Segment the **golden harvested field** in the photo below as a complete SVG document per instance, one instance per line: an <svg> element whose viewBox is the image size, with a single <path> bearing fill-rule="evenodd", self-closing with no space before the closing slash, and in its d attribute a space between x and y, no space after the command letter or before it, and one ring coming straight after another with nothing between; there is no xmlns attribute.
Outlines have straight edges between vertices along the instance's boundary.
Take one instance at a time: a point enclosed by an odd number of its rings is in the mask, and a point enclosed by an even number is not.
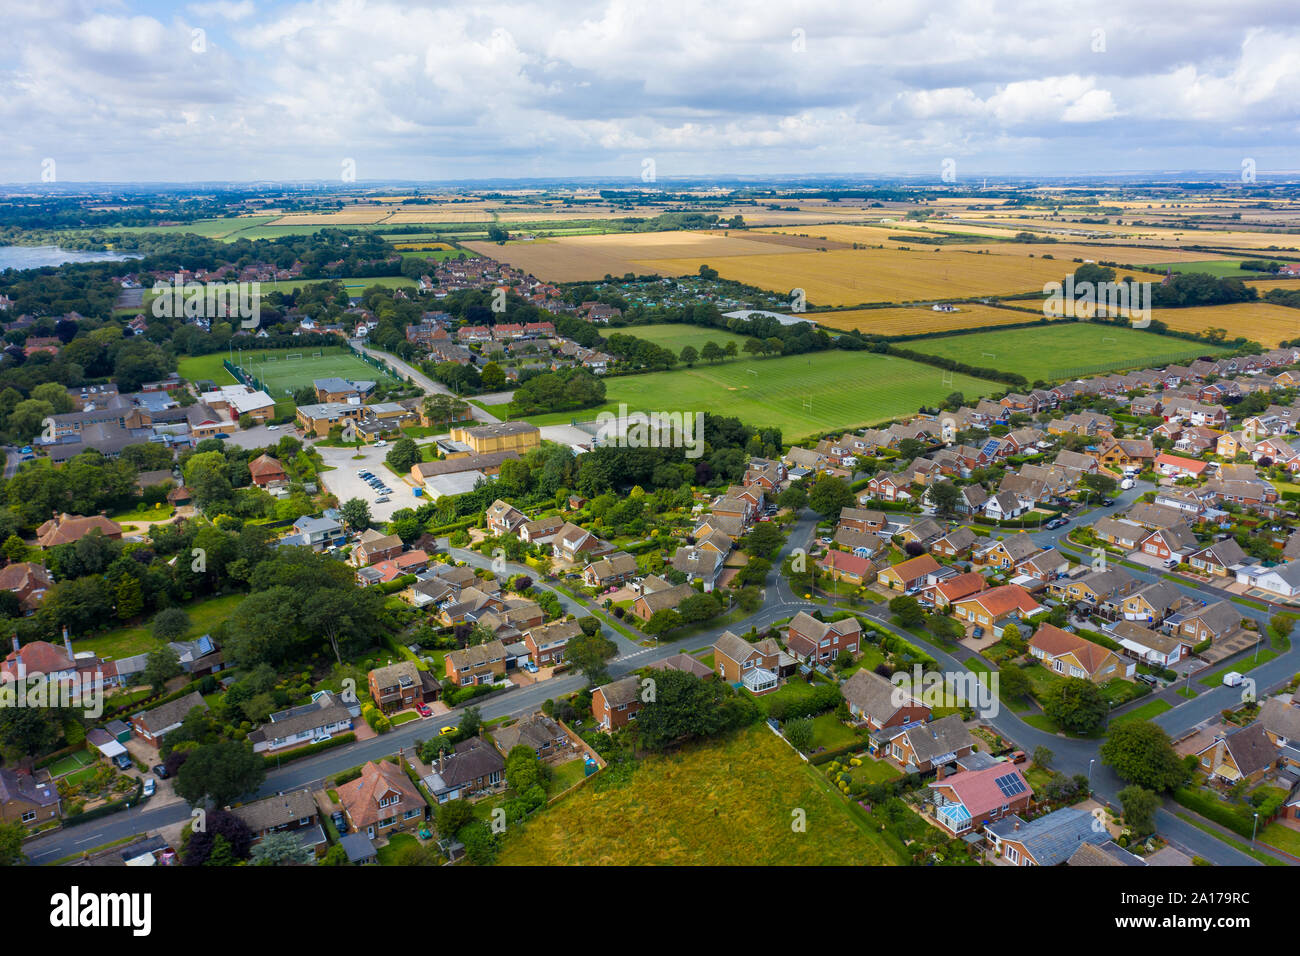
<svg viewBox="0 0 1300 956"><path fill-rule="evenodd" d="M1076 230L1106 235L1113 238L1096 240L1107 243L1156 242L1167 243L1173 248L1195 245L1247 250L1262 250L1274 245L1283 249L1300 247L1300 234L1293 232L1256 232L1145 226L1109 223L1075 223L1053 219L1018 218L999 221L1017 230L1044 232L1050 230ZM942 228L955 230L955 225L945 220ZM970 228L988 228L974 221ZM985 218L972 213L972 218Z"/></svg>
<svg viewBox="0 0 1300 956"><path fill-rule="evenodd" d="M465 247L482 255L506 262L545 280L557 282L600 280L607 274L620 277L629 272L640 274L679 274L658 268L657 260L671 262L686 256L699 256L703 262L737 256L763 257L789 255L791 247L778 243L749 240L742 231L725 236L720 233L672 231L643 233L612 233L510 242L503 246L488 242L466 242Z"/></svg>
<svg viewBox="0 0 1300 956"><path fill-rule="evenodd" d="M1178 309L1154 310L1151 317L1166 324L1169 328L1181 331L1199 332L1211 328L1225 328L1231 337L1243 335L1268 347L1300 337L1300 310L1267 303L1237 303L1227 305Z"/></svg>
<svg viewBox="0 0 1300 956"><path fill-rule="evenodd" d="M910 307L850 310L825 313L808 313L807 318L826 328L847 331L856 330L865 334L900 335L915 334L1037 321L1041 314L962 303L956 313L936 312L927 307Z"/></svg>
<svg viewBox="0 0 1300 956"><path fill-rule="evenodd" d="M801 252L762 256L698 257L639 261L637 271L654 270L666 275L696 274L702 263L718 270L722 277L783 294L802 287L810 304L821 306L842 306L881 302L911 302L1038 292L1047 281L1062 281L1074 264L1050 260L984 255L961 251L959 247L926 247L910 251L891 249L841 250L826 252Z"/></svg>
<svg viewBox="0 0 1300 956"><path fill-rule="evenodd" d="M897 240L893 237L914 234L922 238L942 233L946 227L941 223L927 224L911 221L900 221L886 224L877 223L858 225L837 223L803 227L785 227L765 229L767 233L790 235L804 235L849 244L856 243L874 245L890 243L905 244L904 240ZM988 235L997 235L997 230L987 230ZM1008 238L1015 233L1008 233Z"/></svg>
<svg viewBox="0 0 1300 956"><path fill-rule="evenodd" d="M1257 290L1262 297L1266 292L1272 289L1283 289L1289 291L1300 291L1300 278L1296 279L1267 279L1247 281L1246 285Z"/></svg>

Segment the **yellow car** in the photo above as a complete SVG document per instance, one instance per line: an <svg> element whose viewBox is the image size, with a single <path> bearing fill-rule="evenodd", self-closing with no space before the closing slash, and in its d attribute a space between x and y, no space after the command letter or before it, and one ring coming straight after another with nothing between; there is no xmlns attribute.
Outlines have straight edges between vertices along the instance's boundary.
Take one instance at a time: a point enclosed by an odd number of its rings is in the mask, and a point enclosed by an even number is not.
<svg viewBox="0 0 1300 956"><path fill-rule="evenodd" d="M448 735L454 732L455 728L451 726L445 726L440 729L439 734L442 735Z"/></svg>

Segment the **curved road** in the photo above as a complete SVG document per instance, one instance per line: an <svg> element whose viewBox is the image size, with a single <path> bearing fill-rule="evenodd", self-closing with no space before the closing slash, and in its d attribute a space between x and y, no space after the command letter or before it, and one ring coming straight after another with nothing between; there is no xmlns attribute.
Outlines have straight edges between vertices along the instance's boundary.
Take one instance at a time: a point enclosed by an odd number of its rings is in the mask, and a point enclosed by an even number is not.
<svg viewBox="0 0 1300 956"><path fill-rule="evenodd" d="M353 346L370 357L387 363L413 383L417 385L427 393L438 393L459 397L444 385L432 379L416 368L394 355L371 348L361 339L349 340ZM500 420L476 405L468 403L474 420L486 423L496 423Z"/></svg>

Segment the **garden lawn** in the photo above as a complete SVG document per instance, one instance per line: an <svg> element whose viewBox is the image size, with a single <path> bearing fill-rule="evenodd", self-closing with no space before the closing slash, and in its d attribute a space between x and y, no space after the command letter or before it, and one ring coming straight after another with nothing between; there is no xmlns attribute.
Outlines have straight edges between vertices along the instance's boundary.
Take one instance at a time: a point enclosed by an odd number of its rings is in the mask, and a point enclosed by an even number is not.
<svg viewBox="0 0 1300 956"><path fill-rule="evenodd" d="M850 778L855 782L880 783L892 781L903 776L903 772L884 760L878 760L864 754L861 758L862 762L860 766L849 768Z"/></svg>
<svg viewBox="0 0 1300 956"><path fill-rule="evenodd" d="M581 758L576 758L563 764L552 767L552 775L546 786L547 797L550 798L566 790L585 778L585 761Z"/></svg>
<svg viewBox="0 0 1300 956"><path fill-rule="evenodd" d="M822 748L829 750L834 750L850 746L859 740L857 734L840 720L832 713L826 713L813 718L813 734L812 745L813 749Z"/></svg>
<svg viewBox="0 0 1300 956"><path fill-rule="evenodd" d="M162 643L153 637L148 623L138 626L117 628L102 635L73 641L74 651L92 651L100 656L118 659L152 651ZM234 594L205 599L182 607L190 618L190 627L180 640L191 640L210 632L219 623L225 620L245 598L245 594Z"/></svg>
<svg viewBox="0 0 1300 956"><path fill-rule="evenodd" d="M1258 835L1258 841L1300 858L1300 831L1276 822L1265 827Z"/></svg>
<svg viewBox="0 0 1300 956"><path fill-rule="evenodd" d="M859 865L897 864L901 862L867 823L851 815L847 803L821 775L761 724L727 736L642 760L628 782L599 787L597 779L506 836L499 863L503 865ZM806 812L806 832L792 831L792 810Z"/></svg>
<svg viewBox="0 0 1300 956"><path fill-rule="evenodd" d="M418 845L419 842L416 837L408 833L393 834L386 845L377 849L376 854L380 865L389 866L395 865L395 857L405 846Z"/></svg>
<svg viewBox="0 0 1300 956"><path fill-rule="evenodd" d="M1247 660L1243 660L1234 665L1222 668L1198 679L1199 684L1209 687L1221 686L1223 675L1233 671L1244 674L1265 663L1277 657L1277 652L1269 648L1260 648L1257 658L1254 654Z"/></svg>

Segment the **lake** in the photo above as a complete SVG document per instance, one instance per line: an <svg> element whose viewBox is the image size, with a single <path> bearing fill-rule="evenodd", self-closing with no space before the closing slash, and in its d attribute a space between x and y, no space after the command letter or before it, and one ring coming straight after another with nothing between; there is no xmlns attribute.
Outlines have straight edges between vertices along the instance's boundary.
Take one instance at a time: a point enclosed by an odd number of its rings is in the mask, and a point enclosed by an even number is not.
<svg viewBox="0 0 1300 956"><path fill-rule="evenodd" d="M0 271L10 268L22 270L50 266L55 266L71 262L119 261L141 257L138 255L107 251L88 251L66 250L53 245L27 246L0 245Z"/></svg>

